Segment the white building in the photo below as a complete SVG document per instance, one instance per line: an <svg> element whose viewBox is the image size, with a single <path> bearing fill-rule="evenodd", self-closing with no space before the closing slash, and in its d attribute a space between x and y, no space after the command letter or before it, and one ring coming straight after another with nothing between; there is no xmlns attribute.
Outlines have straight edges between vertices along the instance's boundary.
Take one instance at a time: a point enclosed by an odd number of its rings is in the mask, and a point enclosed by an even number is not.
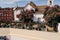
<svg viewBox="0 0 60 40"><path fill-rule="evenodd" d="M42 14L38 13L35 13L34 16L33 21L35 22L39 22L40 23L45 22L44 17L43 19L44 14L40 13Z"/></svg>
<svg viewBox="0 0 60 40"><path fill-rule="evenodd" d="M34 11L37 6L36 6L32 1L28 3L24 8L24 10L30 10L33 9Z"/></svg>
<svg viewBox="0 0 60 40"><path fill-rule="evenodd" d="M14 8L14 21L19 21L19 18L17 18L17 14L18 16L21 12L22 10L23 12L23 7L18 7Z"/></svg>
<svg viewBox="0 0 60 40"><path fill-rule="evenodd" d="M60 32L60 23L58 23L58 32Z"/></svg>
<svg viewBox="0 0 60 40"><path fill-rule="evenodd" d="M43 17L44 15L42 13L46 7L47 6L43 6L39 7L41 6L37 6L31 1L24 7L19 7L15 8L14 13L14 21L19 21L19 18L17 18L17 15L21 13L22 10L29 10L33 9L35 12L35 8L38 8L38 12L34 14L33 22L34 21L38 21L39 18L39 21L43 21L44 20Z"/></svg>
<svg viewBox="0 0 60 40"><path fill-rule="evenodd" d="M54 5L54 0L48 0L47 5L51 7Z"/></svg>

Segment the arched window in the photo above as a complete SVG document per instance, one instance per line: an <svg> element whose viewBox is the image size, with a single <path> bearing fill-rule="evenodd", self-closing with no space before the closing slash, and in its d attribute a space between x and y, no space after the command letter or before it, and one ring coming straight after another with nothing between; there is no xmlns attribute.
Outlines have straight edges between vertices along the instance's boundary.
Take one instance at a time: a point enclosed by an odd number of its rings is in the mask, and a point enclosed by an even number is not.
<svg viewBox="0 0 60 40"><path fill-rule="evenodd" d="M50 1L50 5L52 5L52 1Z"/></svg>

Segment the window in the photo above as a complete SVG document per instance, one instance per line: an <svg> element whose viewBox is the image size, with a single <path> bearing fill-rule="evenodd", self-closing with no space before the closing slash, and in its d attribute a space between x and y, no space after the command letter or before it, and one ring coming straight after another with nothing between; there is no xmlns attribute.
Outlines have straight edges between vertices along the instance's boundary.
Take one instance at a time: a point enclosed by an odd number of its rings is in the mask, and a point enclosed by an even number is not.
<svg viewBox="0 0 60 40"><path fill-rule="evenodd" d="M0 17L1 15L3 13L0 13Z"/></svg>
<svg viewBox="0 0 60 40"><path fill-rule="evenodd" d="M6 14L3 15L6 16Z"/></svg>
<svg viewBox="0 0 60 40"><path fill-rule="evenodd" d="M6 16L9 16L7 13Z"/></svg>
<svg viewBox="0 0 60 40"><path fill-rule="evenodd" d="M52 1L50 1L50 5L52 5Z"/></svg>

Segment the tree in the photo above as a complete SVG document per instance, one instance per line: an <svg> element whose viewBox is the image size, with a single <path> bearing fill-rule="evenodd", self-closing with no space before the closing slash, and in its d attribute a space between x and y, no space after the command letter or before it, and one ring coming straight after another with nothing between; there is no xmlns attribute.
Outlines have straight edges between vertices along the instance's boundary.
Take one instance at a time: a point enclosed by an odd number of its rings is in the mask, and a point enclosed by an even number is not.
<svg viewBox="0 0 60 40"><path fill-rule="evenodd" d="M39 10L36 8L34 9L36 10L30 9L32 10L26 10L20 11L22 12L18 15L17 16L19 19L26 23L28 23L33 22L32 17L33 19L33 14Z"/></svg>
<svg viewBox="0 0 60 40"><path fill-rule="evenodd" d="M33 21L33 14L39 10L36 8L35 9L27 10L20 11L22 12L18 15L16 16L21 20L19 21L23 21L23 24L24 22L27 28L29 27L30 29Z"/></svg>
<svg viewBox="0 0 60 40"><path fill-rule="evenodd" d="M60 10L60 6L56 5L53 7L48 7L45 9L44 16L45 20L46 18L47 24L48 25L52 27L56 27L58 22L59 21L60 21L60 20L57 20L60 18L60 16L57 15L58 12L60 12L59 8Z"/></svg>

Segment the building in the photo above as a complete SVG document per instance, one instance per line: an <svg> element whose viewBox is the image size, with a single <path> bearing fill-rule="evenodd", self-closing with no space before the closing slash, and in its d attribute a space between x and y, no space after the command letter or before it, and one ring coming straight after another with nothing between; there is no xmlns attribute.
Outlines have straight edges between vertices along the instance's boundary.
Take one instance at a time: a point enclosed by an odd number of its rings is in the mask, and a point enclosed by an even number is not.
<svg viewBox="0 0 60 40"><path fill-rule="evenodd" d="M47 4L48 2L48 5L38 6L31 1L25 6L24 7L20 7L10 8L0 8L0 20L1 22L8 21L10 21L8 22L15 20L13 21L18 21L19 23L19 18L16 16L18 15L22 12L21 11L25 10L23 11L28 10L29 10L33 9L35 12L36 7L38 10L34 15L35 15L34 18L36 18L38 21L38 17L39 19L41 18L42 19L44 18L40 16L43 15L41 16L45 15L43 14L45 10L45 9L47 6L51 6L51 8L53 4L53 0L48 0ZM36 14L37 14L37 15L36 16ZM38 16L39 14L39 17Z"/></svg>
<svg viewBox="0 0 60 40"><path fill-rule="evenodd" d="M17 7L13 9L14 11L14 21L19 21L19 18L16 16L18 15L22 12L20 11L23 11L24 7Z"/></svg>
<svg viewBox="0 0 60 40"><path fill-rule="evenodd" d="M54 0L48 0L47 5L51 7L54 5Z"/></svg>
<svg viewBox="0 0 60 40"><path fill-rule="evenodd" d="M43 17L40 16L43 15L41 16L45 15L43 14L45 9L47 6L46 5L44 6L38 6L31 1L25 6L23 7L18 7L14 8L14 21L19 21L19 18L17 18L17 14L18 16L21 12L21 11L25 10L23 11L29 10L27 11L34 10L35 12L35 9L39 9L38 10L34 15L33 21L34 19L38 20L38 18L44 19L43 18ZM36 16L36 14L37 14L37 15ZM38 16L39 14L39 17ZM41 15L40 15L40 14L41 14Z"/></svg>
<svg viewBox="0 0 60 40"><path fill-rule="evenodd" d="M13 9L14 8L0 8L0 22L11 22L14 20L13 16L14 18Z"/></svg>

